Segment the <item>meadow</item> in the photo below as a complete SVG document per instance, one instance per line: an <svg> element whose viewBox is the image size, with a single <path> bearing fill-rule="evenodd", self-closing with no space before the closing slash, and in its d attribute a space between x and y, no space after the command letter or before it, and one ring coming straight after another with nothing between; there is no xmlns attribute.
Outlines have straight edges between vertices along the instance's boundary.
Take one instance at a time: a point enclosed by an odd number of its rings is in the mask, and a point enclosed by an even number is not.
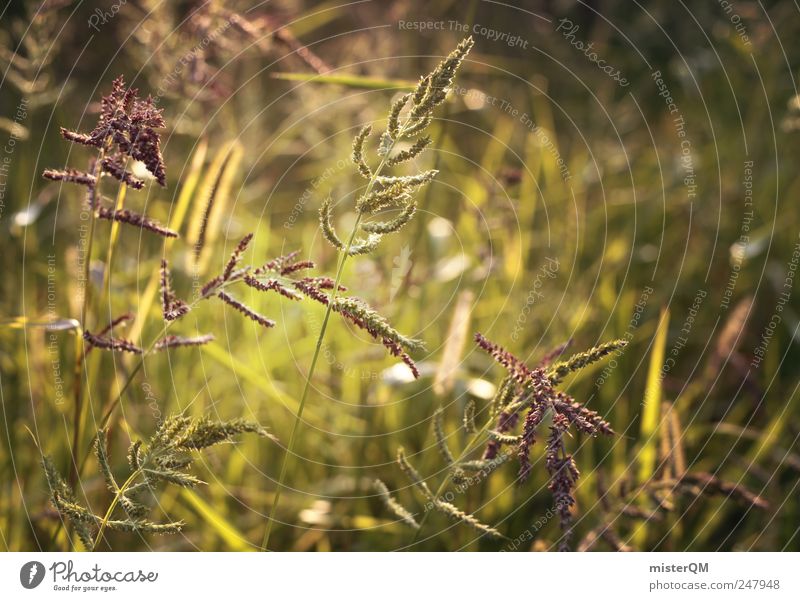
<svg viewBox="0 0 800 601"><path fill-rule="evenodd" d="M231 2L134 0L112 4L53 0L0 6L0 403L0 550L255 551L800 551L800 390L800 304L795 286L800 253L799 94L800 18L795 2L554 1L408 0Z"/></svg>

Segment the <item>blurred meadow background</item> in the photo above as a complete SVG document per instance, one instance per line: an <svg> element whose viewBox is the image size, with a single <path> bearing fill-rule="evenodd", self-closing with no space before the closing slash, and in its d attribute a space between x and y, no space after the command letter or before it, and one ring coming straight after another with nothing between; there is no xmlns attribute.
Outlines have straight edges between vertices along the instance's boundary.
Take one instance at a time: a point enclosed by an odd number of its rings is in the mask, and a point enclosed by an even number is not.
<svg viewBox="0 0 800 601"><path fill-rule="evenodd" d="M621 337L629 346L567 378L563 388L614 425L615 438L569 438L581 475L576 493L575 546L588 549L695 550L798 550L800 453L798 294L793 285L800 252L798 75L800 10L792 1L697 2L413 0L223 2L136 0L112 3L55 1L6 3L0 10L0 263L0 548L15 551L71 549L68 533L51 504L40 461L46 453L68 474L76 419L84 425L78 446L84 455L104 410L131 376L136 357L93 351L80 371L86 400L77 417L74 396L81 251L86 247L81 188L42 179L43 168L85 165L92 153L64 142L58 128L92 129L102 97L118 74L165 110L162 142L168 185L128 191L125 204L180 232L174 241L98 221L89 272L93 301L87 327L99 328L121 313L134 313L124 337L147 344L161 330L158 266L168 256L175 289L186 296L220 270L242 235L256 233L246 259L253 264L295 250L332 276L338 256L321 236L317 210L326 196L350 203L362 183L349 160L353 136L368 122L382 128L390 104L469 34L476 43L429 131L434 143L419 164L440 173L421 193L418 216L401 234L389 236L374 254L348 261L342 282L402 331L425 341L427 350L414 356L423 374L418 380L366 334L334 318L326 335L270 543L277 550L550 550L559 536L539 447L534 448L532 478L518 486L515 465L505 465L467 489L449 488L451 502L501 531L509 540L493 541L434 513L418 538L385 507L372 485L378 477L414 515L426 511L394 461L399 446L435 491L448 476L435 443L431 416L441 406L448 444L460 450L468 440L461 419L470 400L484 416L503 374L471 341L477 330L531 364L570 338L576 351ZM242 300L278 324L263 329L220 303L195 308L180 327L183 335L215 334L212 344L152 355L132 378L109 425L113 466L122 469L129 438L152 433L161 417L174 412L258 421L281 441L247 437L201 455L196 475L208 484L191 490L171 488L158 496L155 513L187 523L183 533L165 537L112 532L101 549L256 551L275 495L277 479L325 307L248 293ZM628 505L630 491L684 474L713 474L716 490L698 483L681 496L651 492ZM102 516L110 496L92 459L75 493ZM204 207L215 197L199 266L191 265ZM342 205L343 232L354 219Z"/></svg>

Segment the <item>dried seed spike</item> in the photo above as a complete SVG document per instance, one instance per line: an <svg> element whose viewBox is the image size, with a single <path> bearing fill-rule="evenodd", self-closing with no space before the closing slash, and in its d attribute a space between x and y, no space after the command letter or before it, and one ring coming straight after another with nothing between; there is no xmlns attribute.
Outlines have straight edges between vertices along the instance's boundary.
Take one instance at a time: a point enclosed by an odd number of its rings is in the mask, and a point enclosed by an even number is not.
<svg viewBox="0 0 800 601"><path fill-rule="evenodd" d="M103 98L103 109L99 124L92 133L92 137L102 137L109 131L119 134L124 133L128 135L116 135L114 139L121 151L127 153L134 159L143 162L148 170L162 187L166 185L166 176L164 164L160 149L160 135L153 130L165 127L161 109L156 108L152 97L142 100L138 98L138 90L134 88L126 90L124 82L120 76L115 82L112 94Z"/></svg>
<svg viewBox="0 0 800 601"><path fill-rule="evenodd" d="M49 169L45 169L42 174L44 178L55 181L62 181L92 187L96 186L96 177L88 173L75 169L68 168L61 170Z"/></svg>
<svg viewBox="0 0 800 601"><path fill-rule="evenodd" d="M143 442L138 440L129 445L128 456L128 462L131 470L135 470L139 468L141 464L140 457L140 452Z"/></svg>
<svg viewBox="0 0 800 601"><path fill-rule="evenodd" d="M339 250L345 250L346 246L336 234L332 222L331 198L327 197L320 207L320 222L323 235L330 244ZM360 239L354 240L349 249L348 256L353 256L368 253L375 249L381 240L381 236L376 234L370 234L366 240Z"/></svg>
<svg viewBox="0 0 800 601"><path fill-rule="evenodd" d="M52 503L61 514L65 516L68 515L61 509L63 502L73 503L75 509L79 515L84 515L89 512L79 505L75 504L74 494L71 488L61 476L52 461L50 457L45 455L42 460L42 464L50 492ZM86 521L73 521L73 526L77 535L87 550L93 550L93 538Z"/></svg>
<svg viewBox="0 0 800 601"><path fill-rule="evenodd" d="M511 445L518 444L521 440L522 437L518 435L511 435L502 433L495 430L489 430L487 433L490 438L495 441L502 445Z"/></svg>
<svg viewBox="0 0 800 601"><path fill-rule="evenodd" d="M165 127L161 109L157 109L151 96L144 100L137 98L138 91L133 88L127 89L121 76L114 80L111 93L102 98L102 108L97 125L89 134L81 134L62 129L62 134L68 141L108 149L115 145L119 154L124 154L144 163L145 166L162 187L166 185L166 170L160 148L160 135L154 130Z"/></svg>
<svg viewBox="0 0 800 601"><path fill-rule="evenodd" d="M419 529L419 525L416 521L411 513L404 507L390 494L388 489L384 483L380 480L376 479L373 484L387 508L395 514L402 521L413 529Z"/></svg>
<svg viewBox="0 0 800 601"><path fill-rule="evenodd" d="M66 516L74 522L95 525L98 523L98 518L78 503L64 496L59 491L53 491L53 503L61 514Z"/></svg>
<svg viewBox="0 0 800 601"><path fill-rule="evenodd" d="M42 465L44 469L48 485L52 492L59 492L63 495L71 495L72 493L67 483L61 476L54 464L50 456L44 455L42 461Z"/></svg>
<svg viewBox="0 0 800 601"><path fill-rule="evenodd" d="M392 355L400 358L410 369L414 378L417 379L421 376L418 368L413 360L400 346L400 345L388 339L383 338L381 341L383 345L387 348Z"/></svg>
<svg viewBox="0 0 800 601"><path fill-rule="evenodd" d="M281 284L278 280L272 279L268 279L263 282L248 274L243 277L243 281L249 286L257 290L265 292L270 291L275 291L291 300L301 300L302 296Z"/></svg>
<svg viewBox="0 0 800 601"><path fill-rule="evenodd" d="M480 460L473 460L463 461L458 464L458 468L471 472L479 472L483 470L491 464L491 460L482 459Z"/></svg>
<svg viewBox="0 0 800 601"><path fill-rule="evenodd" d="M106 157L101 162L101 166L104 172L109 174L119 181L124 183L134 189L142 189L144 186L144 182L125 169L124 165L116 155L115 157Z"/></svg>
<svg viewBox="0 0 800 601"><path fill-rule="evenodd" d="M176 470L143 468L143 473L148 480L152 482L159 481L167 482L185 488L192 488L205 483L198 478L190 474Z"/></svg>
<svg viewBox="0 0 800 601"><path fill-rule="evenodd" d="M387 166L393 166L411 160L423 152L431 142L433 140L428 136L420 138L409 148L399 152L393 157L387 160Z"/></svg>
<svg viewBox="0 0 800 601"><path fill-rule="evenodd" d="M377 247L383 237L378 234L369 234L367 239L356 239L350 246L348 254L350 256L354 256L371 253Z"/></svg>
<svg viewBox="0 0 800 601"><path fill-rule="evenodd" d="M415 487L419 489L426 498L433 501L433 495L430 489L421 476L411 464L407 460L404 449L400 447L397 452L397 461L400 468L406 475Z"/></svg>
<svg viewBox="0 0 800 601"><path fill-rule="evenodd" d="M200 298L206 298L210 296L222 283L222 276L216 276L202 287L200 293Z"/></svg>
<svg viewBox="0 0 800 601"><path fill-rule="evenodd" d="M415 89L413 93L412 104L416 106L416 105L420 105L422 101L427 94L430 83L431 75L420 76L420 80Z"/></svg>
<svg viewBox="0 0 800 601"><path fill-rule="evenodd" d="M101 145L89 135L69 130L63 127L60 127L60 133L67 141L89 146L94 146L98 147Z"/></svg>
<svg viewBox="0 0 800 601"><path fill-rule="evenodd" d="M112 473L107 453L107 434L105 429L99 429L94 442L94 451L101 469L105 481L107 486L112 493L117 493L119 489Z"/></svg>
<svg viewBox="0 0 800 601"><path fill-rule="evenodd" d="M242 303L223 291L218 291L217 296L226 303L253 321L265 327L270 328L276 326L275 322L265 317L254 311Z"/></svg>
<svg viewBox="0 0 800 601"><path fill-rule="evenodd" d="M103 219L115 221L143 229L168 238L178 238L178 233L144 216L126 209L116 210L106 208L102 206L98 208L98 217Z"/></svg>
<svg viewBox="0 0 800 601"><path fill-rule="evenodd" d="M519 410L523 407L520 405L513 409L503 409L498 415L495 431L499 433L507 433L515 428L519 419ZM483 457L485 459L492 459L496 457L501 447L501 443L494 439L490 439L487 444Z"/></svg>
<svg viewBox="0 0 800 601"><path fill-rule="evenodd" d="M166 259L161 259L160 277L162 314L166 317L171 310L172 303L174 298L174 294L171 287L170 275L168 268L168 263Z"/></svg>
<svg viewBox="0 0 800 601"><path fill-rule="evenodd" d="M479 521L474 515L464 512L452 504L441 500L434 500L434 507L446 515L471 527L478 531L499 539L505 538L499 531Z"/></svg>
<svg viewBox="0 0 800 601"><path fill-rule="evenodd" d="M475 340L479 347L489 354L500 364L506 368L511 376L519 383L524 385L534 381L542 379L544 375L540 370L531 370L520 360L502 347L488 340L481 333L475 333Z"/></svg>
<svg viewBox="0 0 800 601"><path fill-rule="evenodd" d="M83 339L95 347L107 350L126 352L137 354L142 354L142 349L130 341L124 339L107 337L95 335L86 329L83 334Z"/></svg>
<svg viewBox="0 0 800 601"><path fill-rule="evenodd" d="M624 348L629 343L625 338L604 343L583 352L577 353L565 361L559 362L552 366L547 372L548 377L554 384L559 382L567 375L601 359L605 356L617 350Z"/></svg>
<svg viewBox="0 0 800 601"><path fill-rule="evenodd" d="M317 287L322 290L333 290L336 285L334 280L332 278L325 276L319 276L315 277L307 277L302 280L310 282ZM343 292L347 291L347 287L340 284L338 287L338 291Z"/></svg>
<svg viewBox="0 0 800 601"><path fill-rule="evenodd" d="M424 131L433 121L433 113L426 115L413 125L407 127L404 132L407 136L412 137L417 135Z"/></svg>
<svg viewBox="0 0 800 601"><path fill-rule="evenodd" d="M173 441L176 447L189 450L201 450L225 442L230 442L235 436L245 433L254 433L259 436L278 441L267 430L258 424L239 418L228 421L213 421L205 417L201 417L193 420L181 435Z"/></svg>
<svg viewBox="0 0 800 601"><path fill-rule="evenodd" d="M388 131L384 131L381 135L379 139L379 143L376 152L378 156L385 159L385 158L392 149L395 143L392 139Z"/></svg>
<svg viewBox="0 0 800 601"><path fill-rule="evenodd" d="M127 520L109 520L106 524L107 529L123 532L139 532L160 535L179 533L185 524L181 521L161 524L139 519L131 519ZM101 520L94 516L98 522Z"/></svg>
<svg viewBox="0 0 800 601"><path fill-rule="evenodd" d="M366 139L368 138L372 131L372 125L365 125L355 137L353 141L352 152L352 161L357 167L359 172L365 179L370 180L373 174L365 159L363 150Z"/></svg>
<svg viewBox="0 0 800 601"><path fill-rule="evenodd" d="M222 186L222 182L228 169L228 166L234 154L232 146L227 152L212 185L211 189L202 214L197 240L194 246L194 254L195 260L199 259L205 245L208 226L213 208L218 194Z"/></svg>
<svg viewBox="0 0 800 601"><path fill-rule="evenodd" d="M300 253L300 250L295 250L286 255L273 259L253 271L253 275L260 275L267 272L271 272L280 273L283 266L294 260Z"/></svg>
<svg viewBox="0 0 800 601"><path fill-rule="evenodd" d="M111 332L113 333L113 329L121 324L134 318L134 315L130 313L126 313L114 319L94 336L102 337ZM87 341L86 350L87 355L94 347L91 343Z"/></svg>
<svg viewBox="0 0 800 601"><path fill-rule="evenodd" d="M581 431L588 434L593 435L600 433L612 437L615 433L610 424L601 417L598 413L587 408L563 393L556 393L551 400L554 410L565 417Z"/></svg>
<svg viewBox="0 0 800 601"><path fill-rule="evenodd" d="M165 320L169 321L173 321L185 315L190 309L188 305L183 301L177 298L172 289L171 284L171 279L166 259L162 259L161 263L160 276L162 304L162 313Z"/></svg>
<svg viewBox="0 0 800 601"><path fill-rule="evenodd" d="M548 366L556 359L562 355L564 351L572 345L572 339L570 338L565 342L559 345L548 352L541 358L537 366L542 368Z"/></svg>
<svg viewBox="0 0 800 601"><path fill-rule="evenodd" d="M336 233L332 223L332 200L329 195L322 203L319 213L320 213L320 223L323 234L326 239L331 245L340 250L344 249L345 245L339 238Z"/></svg>
<svg viewBox="0 0 800 601"><path fill-rule="evenodd" d="M363 231L373 234L384 235L397 232L410 222L416 212L417 206L415 202L410 202L397 217L389 221L383 221L371 222L360 224Z"/></svg>
<svg viewBox="0 0 800 601"><path fill-rule="evenodd" d="M165 454L162 456L157 456L153 458L154 464L160 467L168 469L179 469L184 470L189 468L195 459L190 455L176 455L171 452ZM176 445L173 440L173 446L178 446Z"/></svg>
<svg viewBox="0 0 800 601"><path fill-rule="evenodd" d="M418 187L430 182L438 174L438 170L430 170L411 176L378 176L375 181L385 186L397 184L403 184L410 187Z"/></svg>
<svg viewBox="0 0 800 601"><path fill-rule="evenodd" d="M470 434L474 434L478 430L475 421L476 405L474 399L467 402L464 410L463 419L463 426L465 431Z"/></svg>
<svg viewBox="0 0 800 601"><path fill-rule="evenodd" d="M724 495L751 505L760 509L769 509L770 505L765 499L747 489L743 484L724 481L711 473L703 472L687 472L677 479L672 481L663 480L653 483L652 487L667 488L679 487L686 492L692 492L692 488L696 489L693 493L698 496L703 494L714 495Z"/></svg>
<svg viewBox="0 0 800 601"><path fill-rule="evenodd" d="M447 466L451 465L455 463L455 459L451 452L447 443L443 425L443 410L440 406L434 413L433 418L434 433L438 450L446 462Z"/></svg>
<svg viewBox="0 0 800 601"><path fill-rule="evenodd" d="M543 420L545 413L544 408L540 406L532 405L525 420L522 436L518 448L517 453L520 466L519 471L519 478L520 482L524 482L529 477L531 469L530 456L530 447L536 442L536 429Z"/></svg>
<svg viewBox="0 0 800 601"><path fill-rule="evenodd" d="M467 37L461 41L455 49L427 76L425 85L421 82L414 94L414 107L411 112L410 121L416 122L430 115L434 108L443 102L459 67L474 44L472 37Z"/></svg>
<svg viewBox="0 0 800 601"><path fill-rule="evenodd" d="M491 459L484 459L459 462L458 467L460 469L471 472L479 472L484 475L488 475L512 456L512 452L504 452Z"/></svg>
<svg viewBox="0 0 800 601"><path fill-rule="evenodd" d="M134 500L125 494L119 496L119 503L128 517L134 520L139 520L148 514L151 509L145 505Z"/></svg>
<svg viewBox="0 0 800 601"><path fill-rule="evenodd" d="M150 447L155 448L168 447L172 446L173 440L182 434L190 425L192 419L179 415L172 415L167 418L159 427L151 438Z"/></svg>
<svg viewBox="0 0 800 601"><path fill-rule="evenodd" d="M410 195L414 190L414 186L402 181L398 181L380 190L374 190L367 194L360 196L356 202L356 208L357 212L362 214L371 212L373 213L390 206L405 206L410 200Z"/></svg>
<svg viewBox="0 0 800 601"><path fill-rule="evenodd" d="M141 129L135 132L134 141L129 151L132 158L143 163L148 170L162 187L166 187L166 174L164 162L160 149L160 140L159 136L149 129Z"/></svg>
<svg viewBox="0 0 800 601"><path fill-rule="evenodd" d="M304 279L293 282L294 287L301 292L307 297L320 303L326 306L328 305L330 300L328 295L322 291L320 287L313 282L311 278L304 278Z"/></svg>
<svg viewBox="0 0 800 601"><path fill-rule="evenodd" d="M300 261L291 264L285 265L280 269L280 275L285 276L289 275L298 271L314 268L316 264L312 261L308 260Z"/></svg>
<svg viewBox="0 0 800 601"><path fill-rule="evenodd" d="M405 336L392 327L387 320L358 298L337 296L332 302L332 309L349 319L355 325L363 329L376 339L384 341L390 341L409 351L421 350L425 347L422 341Z"/></svg>
<svg viewBox="0 0 800 601"><path fill-rule="evenodd" d="M171 348L194 346L199 346L207 344L211 342L215 339L212 333L195 337L186 337L175 335L168 335L157 342L154 348L155 351L160 351Z"/></svg>
<svg viewBox="0 0 800 601"><path fill-rule="evenodd" d="M387 131L390 137L394 140L398 139L400 132L400 126L399 119L401 112L412 96L412 93L407 93L394 102L391 107L388 119L388 126Z"/></svg>
<svg viewBox="0 0 800 601"><path fill-rule="evenodd" d="M510 412L509 404L514 403L514 398L517 392L517 386L514 379L510 376L505 376L501 382L492 401L492 415L498 415L501 411Z"/></svg>
<svg viewBox="0 0 800 601"><path fill-rule="evenodd" d="M179 318L188 313L190 309L188 305L183 301L179 299L173 299L173 302L170 311L164 314L164 318L168 321L173 321Z"/></svg>
<svg viewBox="0 0 800 601"><path fill-rule="evenodd" d="M550 479L548 487L553 495L554 504L560 519L560 526L563 533L559 546L559 551L568 551L572 532L572 519L571 510L576 502L573 492L579 475L573 456L565 452L563 441L563 435L568 427L568 420L563 416L556 414L553 419L553 425L549 427L551 432L547 441L545 453L545 463Z"/></svg>

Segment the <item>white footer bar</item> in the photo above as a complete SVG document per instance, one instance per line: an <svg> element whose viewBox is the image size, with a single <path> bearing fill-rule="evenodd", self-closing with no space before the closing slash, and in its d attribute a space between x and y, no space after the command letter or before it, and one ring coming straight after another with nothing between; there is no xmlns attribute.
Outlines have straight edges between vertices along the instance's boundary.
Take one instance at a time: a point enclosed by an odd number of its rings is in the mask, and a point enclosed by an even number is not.
<svg viewBox="0 0 800 601"><path fill-rule="evenodd" d="M400 553L268 554L242 553L110 553L80 554L36 553L0 553L0 596L4 599L91 599L128 600L183 598L188 599L232 599L231 594L262 599L297 599L407 601L411 599L457 598L462 594L464 599L519 598L579 598L584 595L618 600L667 599L800 599L800 555L791 553L662 553L658 554L568 553Z"/></svg>

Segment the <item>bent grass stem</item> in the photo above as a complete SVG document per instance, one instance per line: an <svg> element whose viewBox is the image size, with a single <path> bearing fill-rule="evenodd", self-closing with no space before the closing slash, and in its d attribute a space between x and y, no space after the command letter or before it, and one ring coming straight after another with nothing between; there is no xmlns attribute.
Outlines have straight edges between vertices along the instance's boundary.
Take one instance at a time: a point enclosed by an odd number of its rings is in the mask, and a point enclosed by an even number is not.
<svg viewBox="0 0 800 601"><path fill-rule="evenodd" d="M93 388L98 376L101 358L100 354L96 353L86 366L86 375L87 383L86 387L81 393L81 402L75 405L80 407L80 414L79 421L75 430L75 438L73 442L73 465L78 452L79 438L79 432L84 432L87 415L87 404L84 400L84 396ZM98 301L98 305L101 310L108 294L109 298L109 313L111 312L110 299L110 276L113 253L119 237L120 223L115 221L112 225L103 273L103 280ZM115 210L119 211L123 208L126 196L127 186L123 181L119 186L115 203ZM85 346L81 345L82 355L85 354ZM86 357L81 356L82 363L86 363ZM97 218L93 215L92 226ZM75 476L80 478L80 469ZM108 319L112 319L111 314Z"/></svg>
<svg viewBox="0 0 800 601"><path fill-rule="evenodd" d="M96 537L93 546L93 550L96 549L102 538L107 524L122 495L139 474L142 473L142 468L137 468L129 477L117 491L102 520Z"/></svg>
<svg viewBox="0 0 800 601"><path fill-rule="evenodd" d="M267 551L270 537L281 495L284 485L289 459L293 453L296 437L313 378L332 310L334 300L338 292L345 264L356 236L362 217L361 213L357 213L357 216L337 269L330 301L327 305L320 331L316 342L315 349L305 382L303 391L292 428L284 457L282 462L275 494L268 518L264 536L261 547L261 551ZM366 186L365 196L369 195L384 167L388 157L395 145L394 140Z"/></svg>
<svg viewBox="0 0 800 601"><path fill-rule="evenodd" d="M105 407L102 416L98 425L98 430L105 427L116 409L120 405L123 396L132 383L134 378L143 367L145 359L154 353L156 345L166 336L174 322L167 322L142 353L139 360L130 371L125 382L122 386L117 394ZM89 448L83 457L78 470L78 477L82 474L84 468L91 454L91 444L94 443L95 437L93 437ZM202 296L187 304L191 310L198 305L201 301L207 298ZM216 290L223 290L227 287L239 281L229 281L220 285Z"/></svg>
<svg viewBox="0 0 800 601"><path fill-rule="evenodd" d="M478 440L484 435L494 422L495 416L491 416L487 421L470 439L462 451L452 464L456 465L465 459L467 455L473 451L473 447ZM411 542L410 546L415 545L418 541L424 526L427 521L432 509L428 509L423 515L419 523L419 528L416 529L414 537ZM446 475L441 484L435 492L433 498L433 502L441 498L449 482L449 475Z"/></svg>

